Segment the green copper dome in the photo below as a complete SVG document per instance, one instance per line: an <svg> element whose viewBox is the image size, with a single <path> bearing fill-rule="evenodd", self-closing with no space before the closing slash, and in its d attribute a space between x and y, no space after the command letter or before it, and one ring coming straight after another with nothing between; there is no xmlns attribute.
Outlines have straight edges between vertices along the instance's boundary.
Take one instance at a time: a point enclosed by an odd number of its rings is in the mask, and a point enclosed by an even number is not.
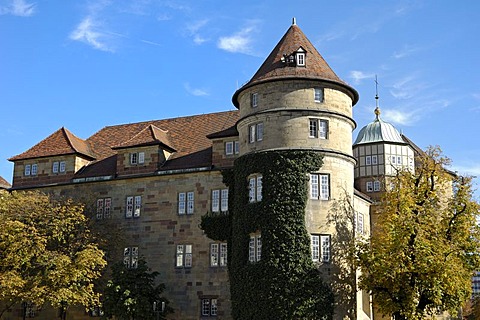
<svg viewBox="0 0 480 320"><path fill-rule="evenodd" d="M391 124L382 120L379 116L380 112L378 106L375 110L376 119L372 122L363 127L360 131L353 145L372 143L380 142L405 143L397 129Z"/></svg>

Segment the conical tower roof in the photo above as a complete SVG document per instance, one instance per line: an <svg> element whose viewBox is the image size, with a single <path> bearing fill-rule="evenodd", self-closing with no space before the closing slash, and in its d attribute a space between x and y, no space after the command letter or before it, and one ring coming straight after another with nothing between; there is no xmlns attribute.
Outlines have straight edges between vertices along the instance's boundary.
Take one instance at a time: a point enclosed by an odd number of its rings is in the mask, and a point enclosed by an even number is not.
<svg viewBox="0 0 480 320"><path fill-rule="evenodd" d="M283 37L275 47L261 66L251 79L241 88L235 93L232 99L235 106L238 106L237 98L239 93L245 89L259 83L289 79L304 79L321 80L337 84L344 88L346 93L351 96L354 105L358 100L358 94L356 90L351 87L338 77L325 60L294 21ZM304 66L290 65L285 63L285 57L300 50L305 51L305 59L306 61Z"/></svg>

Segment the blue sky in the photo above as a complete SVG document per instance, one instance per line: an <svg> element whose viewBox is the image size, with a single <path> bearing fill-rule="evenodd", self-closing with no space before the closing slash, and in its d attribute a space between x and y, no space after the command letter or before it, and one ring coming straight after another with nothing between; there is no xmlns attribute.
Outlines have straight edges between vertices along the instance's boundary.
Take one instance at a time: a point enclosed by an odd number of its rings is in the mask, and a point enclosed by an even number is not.
<svg viewBox="0 0 480 320"><path fill-rule="evenodd" d="M0 175L11 182L13 167L6 159L24 151L63 126L81 138L86 138L105 126L126 123L229 110L233 109L231 98L236 89L250 79L296 17L297 23L338 75L360 93L360 100L354 108L354 116L359 128L374 119L375 74L378 75L381 115L383 119L392 123L419 146L439 145L453 162L452 169L464 174L480 175L480 145L476 128L480 119L480 2L472 0L458 1L419 0L407 1L323 1L313 0L286 1L280 0L232 1L130 0L62 1L0 0L0 106L1 110L0 151Z"/></svg>

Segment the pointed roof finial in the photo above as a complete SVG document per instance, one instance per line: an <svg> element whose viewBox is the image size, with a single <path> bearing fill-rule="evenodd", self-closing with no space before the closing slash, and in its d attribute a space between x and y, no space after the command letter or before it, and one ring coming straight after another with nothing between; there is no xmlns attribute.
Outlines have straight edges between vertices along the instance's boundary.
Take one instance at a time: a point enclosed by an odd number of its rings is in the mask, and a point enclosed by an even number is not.
<svg viewBox="0 0 480 320"><path fill-rule="evenodd" d="M292 20L292 25L296 25L296 19L294 16Z"/></svg>
<svg viewBox="0 0 480 320"><path fill-rule="evenodd" d="M375 98L376 100L376 108L378 108L378 98L379 100L378 91L378 84L377 75L375 75L376 92Z"/></svg>
<svg viewBox="0 0 480 320"><path fill-rule="evenodd" d="M374 112L376 116L376 120L378 120L381 113L380 108L377 106L374 111Z"/></svg>

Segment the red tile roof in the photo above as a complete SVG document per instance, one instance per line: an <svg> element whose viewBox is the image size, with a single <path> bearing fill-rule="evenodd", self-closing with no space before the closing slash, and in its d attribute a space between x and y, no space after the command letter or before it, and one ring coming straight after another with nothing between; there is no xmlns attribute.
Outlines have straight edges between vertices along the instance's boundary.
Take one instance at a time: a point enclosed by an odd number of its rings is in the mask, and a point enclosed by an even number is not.
<svg viewBox="0 0 480 320"><path fill-rule="evenodd" d="M116 175L116 149L130 147L155 144L159 144L166 148L173 153L163 165L161 170L169 170L204 167L211 166L212 160L212 142L207 136L215 133L222 132L227 129L231 131L240 117L238 111L223 112L150 121L110 126L105 127L84 141L76 137L65 128L60 129L27 151L10 159L12 161L64 154L81 153L95 154L96 160L76 173L75 178Z"/></svg>
<svg viewBox="0 0 480 320"><path fill-rule="evenodd" d="M136 146L157 145L161 145L172 151L176 150L173 148L167 131L161 129L152 124L151 123L129 140L124 142L117 146L113 146L112 149L127 148Z"/></svg>
<svg viewBox="0 0 480 320"><path fill-rule="evenodd" d="M95 159L96 157L87 142L77 137L66 128L63 127L58 130L28 150L7 160L14 161L28 159L71 154L79 154L87 157L88 158Z"/></svg>
<svg viewBox="0 0 480 320"><path fill-rule="evenodd" d="M6 189L11 188L11 187L10 183L5 180L1 175L0 177L0 189Z"/></svg>
<svg viewBox="0 0 480 320"><path fill-rule="evenodd" d="M267 81L281 80L291 78L296 78L322 80L338 84L345 89L347 93L351 95L354 105L358 100L358 92L339 78L320 54L297 25L293 24L288 30L261 66L248 83L238 90L233 97L233 102L238 108L238 103L237 98L239 93L245 89L255 84ZM290 66L281 61L284 55L289 55L297 51L301 46L306 52L306 59L305 66Z"/></svg>

